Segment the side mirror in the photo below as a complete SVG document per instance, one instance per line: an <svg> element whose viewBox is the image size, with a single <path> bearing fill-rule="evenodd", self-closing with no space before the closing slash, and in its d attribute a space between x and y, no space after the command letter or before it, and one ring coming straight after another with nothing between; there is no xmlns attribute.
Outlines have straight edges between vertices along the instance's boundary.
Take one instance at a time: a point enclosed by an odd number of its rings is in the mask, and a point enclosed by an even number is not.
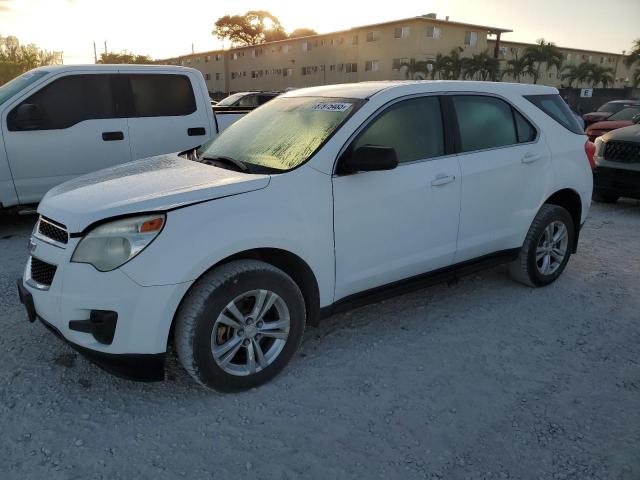
<svg viewBox="0 0 640 480"><path fill-rule="evenodd" d="M341 158L338 166L337 173L342 174L348 174L360 172L391 170L397 167L398 163L397 153L393 147L380 146L374 145L365 145L355 149L354 151Z"/></svg>
<svg viewBox="0 0 640 480"><path fill-rule="evenodd" d="M43 123L43 117L42 112L39 106L34 104L21 104L18 108L16 114L16 125L22 130L35 130L40 128Z"/></svg>

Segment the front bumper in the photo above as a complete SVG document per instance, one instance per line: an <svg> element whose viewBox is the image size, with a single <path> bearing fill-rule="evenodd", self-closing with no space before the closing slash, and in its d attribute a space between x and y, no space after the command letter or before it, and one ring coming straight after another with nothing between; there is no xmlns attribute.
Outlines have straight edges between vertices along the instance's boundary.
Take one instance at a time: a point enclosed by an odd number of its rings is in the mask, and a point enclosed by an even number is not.
<svg viewBox="0 0 640 480"><path fill-rule="evenodd" d="M66 339L58 329L46 320L38 315L34 303L32 295L24 286L20 278L17 283L20 300L27 312L29 321L33 322L37 319L55 335L96 365L108 372L122 378L138 381L164 381L164 373L165 353L153 354L110 354L83 347Z"/></svg>
<svg viewBox="0 0 640 480"><path fill-rule="evenodd" d="M598 166L594 170L594 192L600 194L607 194L638 199L640 199L640 171L636 170Z"/></svg>

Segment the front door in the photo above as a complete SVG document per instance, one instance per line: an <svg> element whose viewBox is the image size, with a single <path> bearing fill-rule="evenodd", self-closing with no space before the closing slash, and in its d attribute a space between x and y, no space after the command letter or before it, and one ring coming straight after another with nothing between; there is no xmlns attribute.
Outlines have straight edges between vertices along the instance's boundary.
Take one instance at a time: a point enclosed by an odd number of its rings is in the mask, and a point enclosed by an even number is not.
<svg viewBox="0 0 640 480"><path fill-rule="evenodd" d="M37 203L50 188L74 177L125 162L130 160L129 138L126 118L118 118L118 106L114 95L116 74L84 73L62 76L57 78L26 98L20 100L2 116L2 126L8 159L20 204ZM31 118L27 123L19 113L21 107L30 111Z"/></svg>
<svg viewBox="0 0 640 480"><path fill-rule="evenodd" d="M336 300L369 289L450 265L456 250L460 202L460 172L456 155L446 155L440 101L436 95L402 100L386 108L369 123L346 150L347 154L362 145L381 145L395 148L400 163L394 170L333 176L336 273Z"/></svg>

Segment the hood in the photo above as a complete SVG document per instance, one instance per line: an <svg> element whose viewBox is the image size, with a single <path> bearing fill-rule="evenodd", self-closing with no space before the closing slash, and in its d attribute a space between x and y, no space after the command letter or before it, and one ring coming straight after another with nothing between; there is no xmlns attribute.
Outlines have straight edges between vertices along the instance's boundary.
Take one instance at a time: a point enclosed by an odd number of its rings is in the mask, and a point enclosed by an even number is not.
<svg viewBox="0 0 640 480"><path fill-rule="evenodd" d="M612 140L621 141L633 142L640 143L640 124L635 124L630 126L618 129L610 132L603 136L603 140L608 141Z"/></svg>
<svg viewBox="0 0 640 480"><path fill-rule="evenodd" d="M616 120L614 121L602 121L591 124L587 129L587 133L594 130L601 130L608 131L617 129L625 127L633 124L633 122L626 120Z"/></svg>
<svg viewBox="0 0 640 480"><path fill-rule="evenodd" d="M254 175L231 171L185 159L175 154L171 154L139 160L89 174L66 182L52 189L45 195L38 208L39 213L66 226L70 233L77 233L96 221L115 216L141 212L160 211L227 196L266 188L271 178L267 175Z"/></svg>

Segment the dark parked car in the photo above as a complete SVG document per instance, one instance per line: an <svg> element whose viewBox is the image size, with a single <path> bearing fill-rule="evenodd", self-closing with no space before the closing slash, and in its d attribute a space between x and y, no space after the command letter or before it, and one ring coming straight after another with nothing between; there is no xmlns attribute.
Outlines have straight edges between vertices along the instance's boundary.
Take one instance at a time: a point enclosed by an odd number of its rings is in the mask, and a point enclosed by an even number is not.
<svg viewBox="0 0 640 480"><path fill-rule="evenodd" d="M606 103L599 107L597 111L582 115L586 126L606 119L626 107L640 105L640 100L614 100Z"/></svg>
<svg viewBox="0 0 640 480"><path fill-rule="evenodd" d="M640 115L640 105L637 106L627 107L613 114L605 120L594 123L587 127L586 132L590 141L594 141L598 137L603 135L608 132L634 124L634 120Z"/></svg>
<svg viewBox="0 0 640 480"><path fill-rule="evenodd" d="M636 124L612 131L596 139L593 200L600 202L611 203L615 202L621 197L640 199L640 124Z"/></svg>
<svg viewBox="0 0 640 480"><path fill-rule="evenodd" d="M262 92L254 91L252 92L239 92L231 95L221 100L214 106L214 110L245 109L250 109L255 108L271 100L279 95L279 92Z"/></svg>

